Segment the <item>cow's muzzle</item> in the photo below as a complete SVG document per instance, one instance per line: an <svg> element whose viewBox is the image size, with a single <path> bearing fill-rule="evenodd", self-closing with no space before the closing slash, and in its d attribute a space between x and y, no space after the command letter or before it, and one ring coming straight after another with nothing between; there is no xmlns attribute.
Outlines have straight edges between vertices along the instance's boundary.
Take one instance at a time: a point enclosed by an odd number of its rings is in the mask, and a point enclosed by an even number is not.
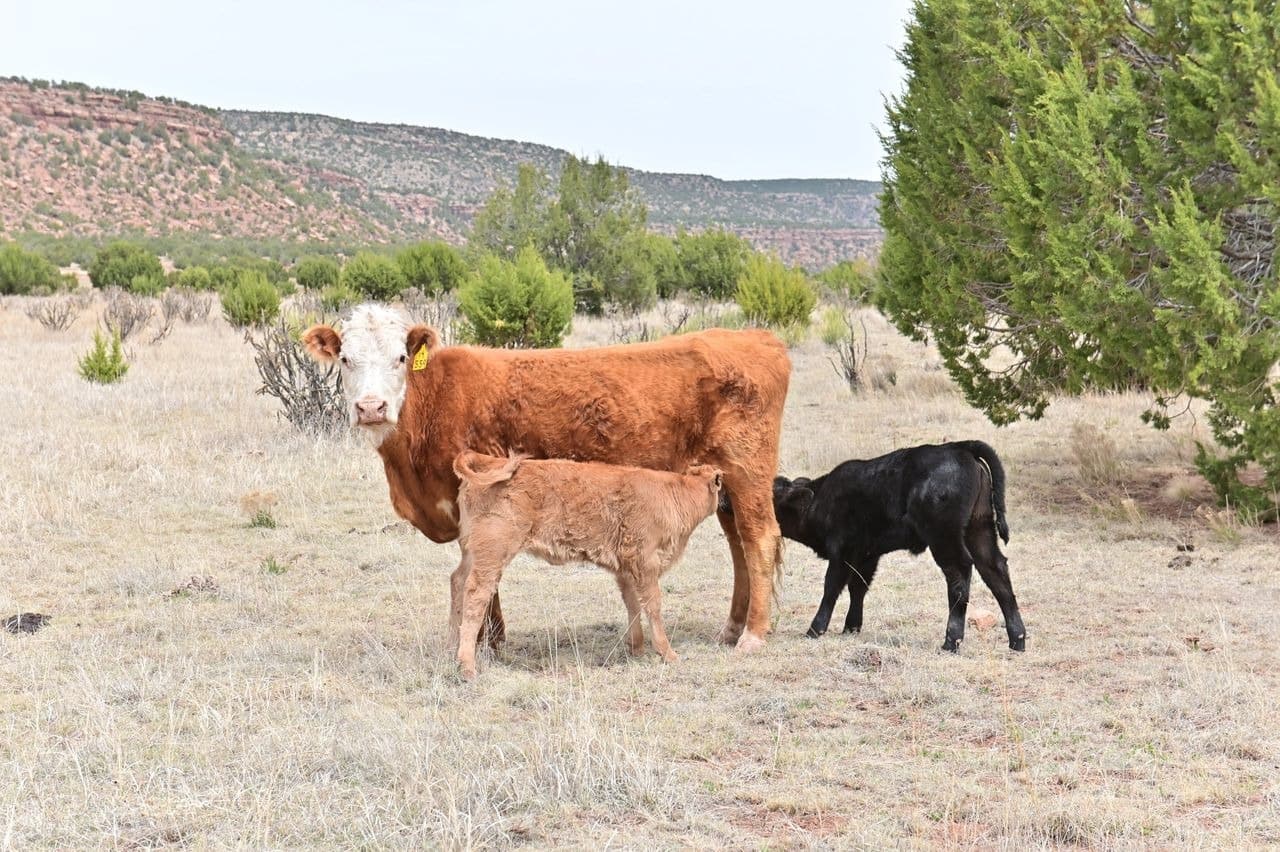
<svg viewBox="0 0 1280 852"><path fill-rule="evenodd" d="M387 423L388 401L371 397L367 397L355 402L358 425L374 425Z"/></svg>

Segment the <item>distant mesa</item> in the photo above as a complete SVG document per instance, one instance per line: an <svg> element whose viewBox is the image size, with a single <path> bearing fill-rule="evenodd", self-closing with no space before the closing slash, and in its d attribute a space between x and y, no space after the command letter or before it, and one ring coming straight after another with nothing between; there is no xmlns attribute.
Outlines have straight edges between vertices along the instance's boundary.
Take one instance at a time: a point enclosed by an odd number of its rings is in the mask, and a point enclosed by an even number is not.
<svg viewBox="0 0 1280 852"><path fill-rule="evenodd" d="M258 239L389 242L432 237L462 243L477 210L500 183L513 181L520 162L530 162L555 176L569 152L538 144L481 137L435 128L357 122L317 115L275 112L221 111L136 93L11 78L0 81L0 235L25 231L84 236L197 232ZM628 170L630 179L647 204L651 228L661 232L723 226L789 262L815 268L875 252L882 238L877 216L878 182L836 179L723 181L709 176Z"/></svg>

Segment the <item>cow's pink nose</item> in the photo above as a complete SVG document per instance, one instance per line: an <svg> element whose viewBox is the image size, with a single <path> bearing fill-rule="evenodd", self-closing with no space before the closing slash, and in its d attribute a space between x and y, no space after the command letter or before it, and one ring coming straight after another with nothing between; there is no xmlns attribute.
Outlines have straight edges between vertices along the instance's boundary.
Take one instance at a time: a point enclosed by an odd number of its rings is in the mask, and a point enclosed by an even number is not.
<svg viewBox="0 0 1280 852"><path fill-rule="evenodd" d="M360 424L376 424L385 422L388 404L385 400L373 398L365 398L356 402L357 419Z"/></svg>

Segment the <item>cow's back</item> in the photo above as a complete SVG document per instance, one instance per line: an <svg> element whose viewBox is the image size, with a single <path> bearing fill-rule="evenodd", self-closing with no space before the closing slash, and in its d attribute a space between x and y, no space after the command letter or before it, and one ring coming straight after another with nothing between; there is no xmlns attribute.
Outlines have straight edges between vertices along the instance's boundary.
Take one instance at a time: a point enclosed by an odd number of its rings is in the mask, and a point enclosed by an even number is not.
<svg viewBox="0 0 1280 852"><path fill-rule="evenodd" d="M598 461L677 471L695 460L730 466L738 455L773 451L774 463L790 369L785 347L769 332L713 330L654 342L581 350L509 351L459 347L443 349L422 375L412 375L403 426L415 444L415 453L450 461L464 447L497 454L513 451L534 457Z"/></svg>

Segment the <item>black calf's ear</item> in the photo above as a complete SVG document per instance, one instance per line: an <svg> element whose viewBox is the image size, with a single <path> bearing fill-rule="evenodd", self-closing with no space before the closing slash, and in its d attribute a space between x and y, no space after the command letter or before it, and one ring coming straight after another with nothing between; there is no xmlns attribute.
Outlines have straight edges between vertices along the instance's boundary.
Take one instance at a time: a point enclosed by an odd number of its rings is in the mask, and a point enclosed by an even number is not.
<svg viewBox="0 0 1280 852"><path fill-rule="evenodd" d="M814 493L808 488L802 487L792 487L779 497L779 505L799 510L807 506L814 496Z"/></svg>

